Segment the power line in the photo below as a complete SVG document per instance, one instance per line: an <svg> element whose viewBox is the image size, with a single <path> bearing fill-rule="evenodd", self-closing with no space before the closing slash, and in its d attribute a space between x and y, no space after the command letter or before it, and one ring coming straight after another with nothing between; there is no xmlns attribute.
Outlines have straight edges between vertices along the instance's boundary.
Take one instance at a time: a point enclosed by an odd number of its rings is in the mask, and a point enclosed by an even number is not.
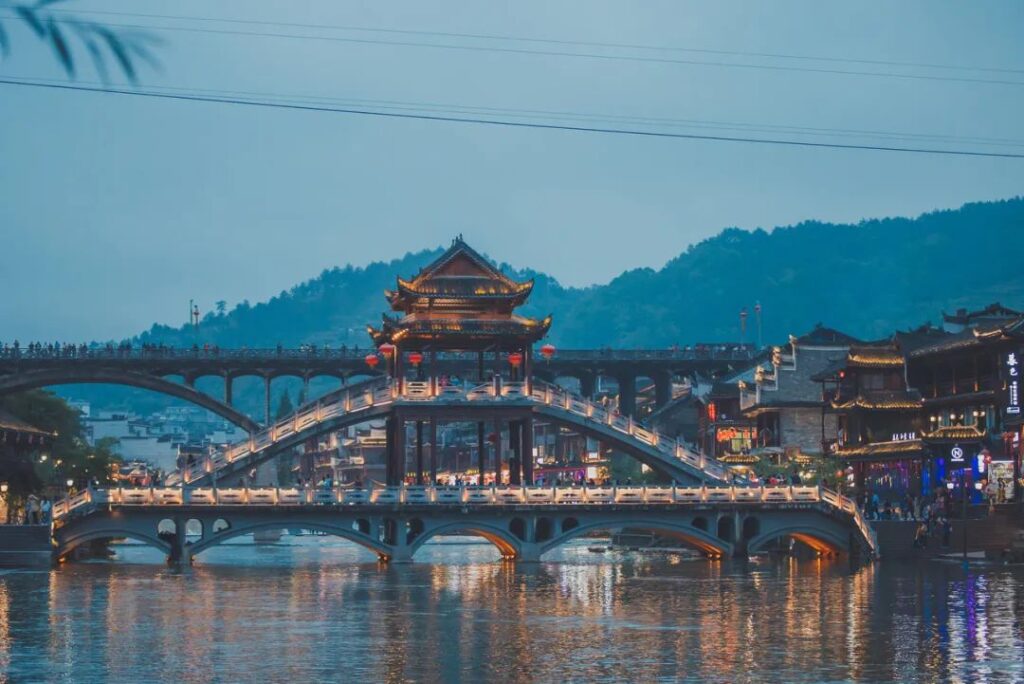
<svg viewBox="0 0 1024 684"><path fill-rule="evenodd" d="M344 108L231 98L127 90L76 85L0 79L0 84L67 91L100 93L183 101L241 105L313 112L324 112L397 119L472 124L508 127L647 137L745 143L820 148L895 152L961 156L1024 159L1024 154L984 151L835 143L681 133L675 132L582 126L450 116L404 113L364 109Z"/></svg>
<svg viewBox="0 0 1024 684"><path fill-rule="evenodd" d="M283 94L244 90L234 90L148 85L147 92L167 91L209 95L216 97L242 97L246 99L269 99L280 102L304 104L332 104L347 107L366 107L401 111L434 112L535 119L622 123L649 126L663 126L782 134L925 141L958 144L1023 147L1024 140L1017 139L913 133L857 129L849 129L739 122L574 112L560 110L504 108L444 103L333 97L303 94ZM37 77L17 79L21 82L39 82L61 84L74 83L126 89L134 87L131 83L112 84L95 81L71 81Z"/></svg>
<svg viewBox="0 0 1024 684"><path fill-rule="evenodd" d="M632 55L614 55L591 52L573 52L549 50L536 50L506 47L482 46L406 41L395 41L271 32L239 31L190 27L176 27L139 24L127 24L105 23L109 28L151 31L165 31L220 35L228 35L368 45L383 45L461 51L560 57L627 62L710 67L852 76L890 78L942 82L973 83L995 85L1024 86L1024 81L870 71L729 62L671 58L648 57Z"/></svg>
<svg viewBox="0 0 1024 684"><path fill-rule="evenodd" d="M727 50L670 46L656 46L630 43L600 42L488 34L449 32L342 25L315 24L291 22L248 20L232 18L203 17L94 10L77 10L55 9L49 11L70 14L85 14L109 16L120 16L172 20L223 23L308 29L379 33L401 35L415 35L484 40L624 49L721 55L811 61L950 70L1024 74L1024 69L1015 69L958 65L804 55L780 53Z"/></svg>

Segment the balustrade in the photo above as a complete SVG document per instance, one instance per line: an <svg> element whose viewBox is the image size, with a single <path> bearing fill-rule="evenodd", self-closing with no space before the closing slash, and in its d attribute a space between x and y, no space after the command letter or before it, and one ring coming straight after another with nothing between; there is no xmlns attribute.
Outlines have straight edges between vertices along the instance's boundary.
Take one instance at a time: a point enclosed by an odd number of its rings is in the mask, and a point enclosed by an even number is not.
<svg viewBox="0 0 1024 684"><path fill-rule="evenodd" d="M295 435L320 422L342 415L355 413L371 407L387 405L397 400L418 401L494 401L526 399L534 403L560 407L574 415L631 437L718 480L729 480L729 471L723 464L693 452L677 440L662 437L656 432L637 424L632 418L618 414L555 385L539 382L493 382L476 385L442 386L432 380L406 380L400 384L387 378L376 378L355 387L339 391L299 408L295 414L252 436L246 442L226 448L222 454L208 460L200 467L190 468L182 474L172 474L167 480L169 484L187 483L250 455L263 451L283 439Z"/></svg>
<svg viewBox="0 0 1024 684"><path fill-rule="evenodd" d="M53 505L53 520L60 524L73 513L88 513L100 506L151 507L161 508L192 505L233 507L326 506L378 505L382 506L547 505L570 506L585 505L765 505L774 506L815 505L838 510L850 515L858 529L874 550L878 547L873 533L853 501L835 492L819 487L687 487L668 486L542 487L538 486L480 487L399 486L366 489L344 488L136 488L86 489Z"/></svg>

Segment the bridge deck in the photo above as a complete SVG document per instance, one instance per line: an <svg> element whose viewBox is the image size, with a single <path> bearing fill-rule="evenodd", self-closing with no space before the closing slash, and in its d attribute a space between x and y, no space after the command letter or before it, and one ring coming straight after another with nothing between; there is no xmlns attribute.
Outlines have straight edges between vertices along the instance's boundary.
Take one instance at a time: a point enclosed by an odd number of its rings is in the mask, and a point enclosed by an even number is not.
<svg viewBox="0 0 1024 684"><path fill-rule="evenodd" d="M175 509L216 507L225 509L328 508L370 508L408 511L457 508L468 511L477 507L519 509L523 507L568 510L585 510L592 507L611 508L651 507L688 509L730 507L784 509L815 507L848 516L873 553L878 549L874 534L852 500L822 487L698 487L688 488L672 486L548 487L524 486L494 487L462 487L400 486L367 489L345 488L140 488L86 489L70 499L59 502L53 508L54 521L59 526L99 508Z"/></svg>
<svg viewBox="0 0 1024 684"><path fill-rule="evenodd" d="M651 465L675 479L729 483L731 476L728 467L716 459L693 451L680 441L663 436L634 420L552 384L540 382L494 382L477 385L441 386L434 380L396 382L382 377L333 393L299 408L296 412L244 441L228 447L220 453L168 479L168 484L210 484L214 476L220 477L244 467L248 468L305 439L356 421L368 420L384 408L398 406L420 407L431 406L448 409L466 408L503 407L518 403L551 418L562 420L618 441L648 459Z"/></svg>

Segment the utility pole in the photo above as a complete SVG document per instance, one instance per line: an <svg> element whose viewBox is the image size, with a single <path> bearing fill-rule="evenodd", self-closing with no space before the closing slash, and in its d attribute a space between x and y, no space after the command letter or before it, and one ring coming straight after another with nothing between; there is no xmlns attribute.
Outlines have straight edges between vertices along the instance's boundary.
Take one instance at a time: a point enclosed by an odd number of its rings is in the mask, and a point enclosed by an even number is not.
<svg viewBox="0 0 1024 684"><path fill-rule="evenodd" d="M756 321L757 333L757 349L762 349L762 321L761 316L762 308L759 299L755 304L754 308Z"/></svg>

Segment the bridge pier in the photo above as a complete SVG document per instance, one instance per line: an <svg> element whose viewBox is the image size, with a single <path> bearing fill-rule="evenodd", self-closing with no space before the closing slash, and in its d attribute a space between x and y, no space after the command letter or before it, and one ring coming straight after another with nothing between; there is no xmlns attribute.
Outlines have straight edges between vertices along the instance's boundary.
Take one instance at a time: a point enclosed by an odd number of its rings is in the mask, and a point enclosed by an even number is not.
<svg viewBox="0 0 1024 684"><path fill-rule="evenodd" d="M519 486L522 482L522 454L520 444L520 422L516 420L512 420L508 422L509 432L509 438L510 448L512 455L509 460L509 468L510 472L509 479L510 484Z"/></svg>
<svg viewBox="0 0 1024 684"><path fill-rule="evenodd" d="M424 423L423 419L415 421L416 437L416 484L422 486L424 483L424 441L423 437Z"/></svg>
<svg viewBox="0 0 1024 684"><path fill-rule="evenodd" d="M596 374L583 374L579 376L580 386L580 392L583 397L589 400L593 398L596 387Z"/></svg>
<svg viewBox="0 0 1024 684"><path fill-rule="evenodd" d="M636 375L624 375L616 378L619 388L619 411L622 415L631 417L635 415L636 411Z"/></svg>
<svg viewBox="0 0 1024 684"><path fill-rule="evenodd" d="M655 407L660 408L671 401L672 395L672 376L668 373L660 372L655 374L653 378L655 385Z"/></svg>
<svg viewBox="0 0 1024 684"><path fill-rule="evenodd" d="M272 381L271 377L268 375L264 377L265 385L265 426L271 426L271 385Z"/></svg>
<svg viewBox="0 0 1024 684"><path fill-rule="evenodd" d="M485 427L483 422L477 422L478 452L478 457L479 485L483 486L486 464L486 450Z"/></svg>
<svg viewBox="0 0 1024 684"><path fill-rule="evenodd" d="M192 562L192 558L188 547L186 535L187 520L183 517L176 515L173 519L175 526L175 533L171 543L170 553L167 559L167 564L172 567L183 569L190 567Z"/></svg>
<svg viewBox="0 0 1024 684"><path fill-rule="evenodd" d="M533 472L534 463L533 446L534 431L532 415L522 418L521 425L521 448L523 455L522 468L523 466L523 484L529 486L534 485Z"/></svg>
<svg viewBox="0 0 1024 684"><path fill-rule="evenodd" d="M438 458L437 445L438 434L436 418L431 418L429 430L430 450L430 485L437 485Z"/></svg>
<svg viewBox="0 0 1024 684"><path fill-rule="evenodd" d="M524 542L519 546L514 561L522 563L535 563L540 562L541 550L540 545L535 542Z"/></svg>
<svg viewBox="0 0 1024 684"><path fill-rule="evenodd" d="M224 401L227 406L231 407L233 404L233 378L229 375L224 375Z"/></svg>

